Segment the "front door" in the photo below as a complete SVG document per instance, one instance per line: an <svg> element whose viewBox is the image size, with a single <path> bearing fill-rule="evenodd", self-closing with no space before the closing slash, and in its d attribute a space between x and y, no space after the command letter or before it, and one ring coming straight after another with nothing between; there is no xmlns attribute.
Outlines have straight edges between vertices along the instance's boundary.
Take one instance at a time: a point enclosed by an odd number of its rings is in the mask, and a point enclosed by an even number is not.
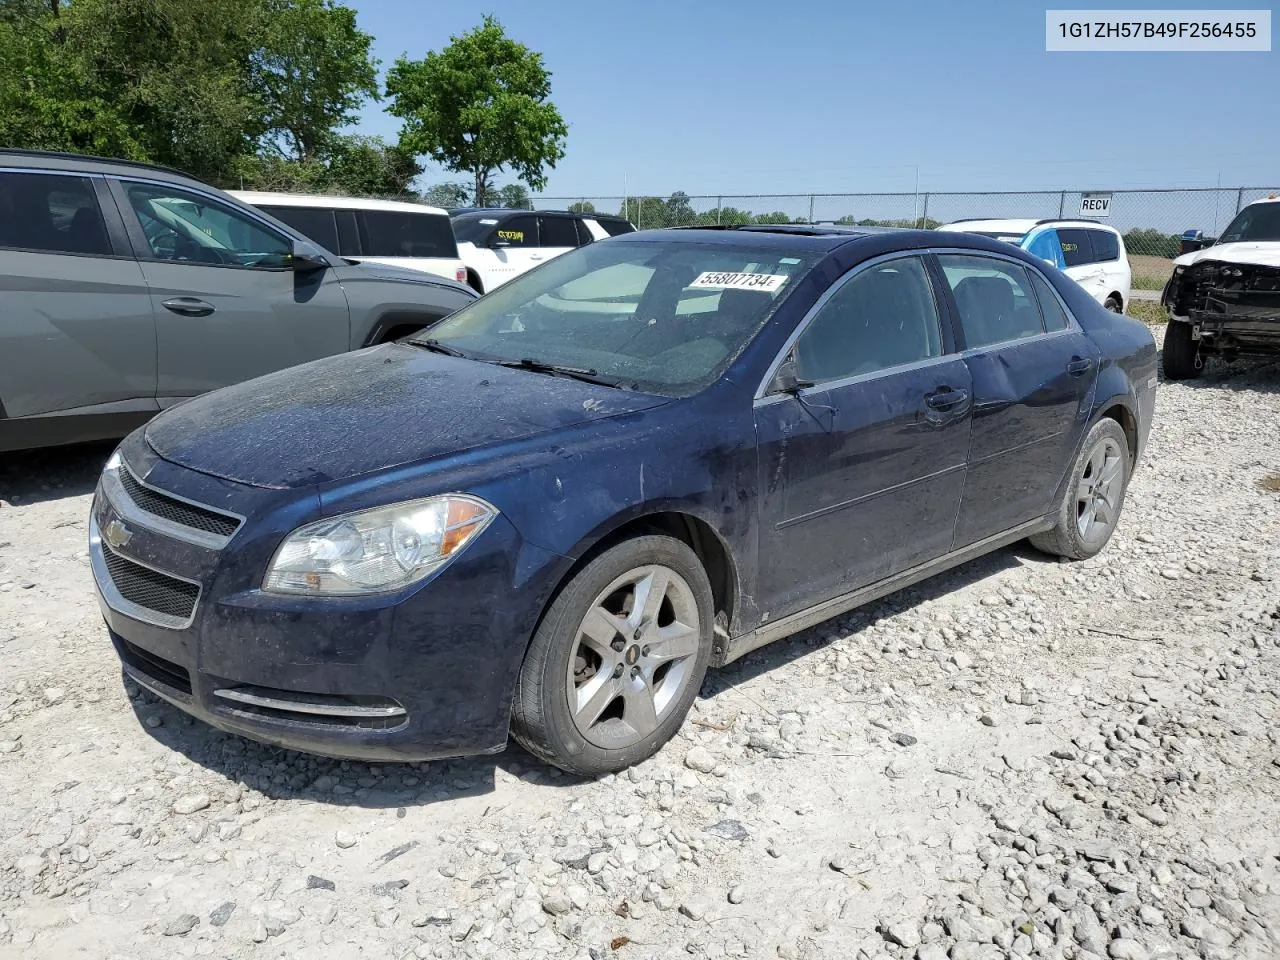
<svg viewBox="0 0 1280 960"><path fill-rule="evenodd" d="M760 481L760 606L772 620L882 579L947 552L951 546L969 442L970 380L967 366L950 349L923 260L909 255L859 267L826 293L789 353L800 385L794 393L771 392L755 402Z"/></svg>
<svg viewBox="0 0 1280 960"><path fill-rule="evenodd" d="M980 255L943 254L937 258L953 295L965 349L963 356L972 376L973 408L972 433L967 474L957 522L955 544L958 548L1048 514L1088 416L1088 401L1097 370L1099 353L1093 343L1078 329L1043 276L1014 261Z"/></svg>
<svg viewBox="0 0 1280 960"><path fill-rule="evenodd" d="M126 212L150 290L156 318L157 396L162 404L305 362L351 349L348 300L331 269L294 271L289 263L293 240L244 213L211 197L164 185L123 180L116 184L122 209Z"/></svg>

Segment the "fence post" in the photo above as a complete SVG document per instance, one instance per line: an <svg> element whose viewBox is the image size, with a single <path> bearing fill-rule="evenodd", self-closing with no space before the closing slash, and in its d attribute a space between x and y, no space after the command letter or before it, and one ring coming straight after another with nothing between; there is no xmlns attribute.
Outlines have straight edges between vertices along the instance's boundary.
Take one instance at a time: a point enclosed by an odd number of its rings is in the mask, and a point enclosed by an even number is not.
<svg viewBox="0 0 1280 960"><path fill-rule="evenodd" d="M923 204L921 217L919 225L919 229L927 229L929 201L929 193L925 192L923 195Z"/></svg>
<svg viewBox="0 0 1280 960"><path fill-rule="evenodd" d="M1058 218L1061 219L1064 217L1065 205L1065 200L1066 190L1060 192L1060 201L1058 214Z"/></svg>
<svg viewBox="0 0 1280 960"><path fill-rule="evenodd" d="M637 230L643 229L641 223L642 219L643 197L637 198L637 213L636 226Z"/></svg>
<svg viewBox="0 0 1280 960"><path fill-rule="evenodd" d="M814 223L814 195L811 194L809 197L809 215L808 219L809 223Z"/></svg>
<svg viewBox="0 0 1280 960"><path fill-rule="evenodd" d="M717 198L717 207L716 211L717 215L716 224L721 225L723 198L722 196Z"/></svg>
<svg viewBox="0 0 1280 960"><path fill-rule="evenodd" d="M1237 196L1236 213L1238 214L1242 208L1243 202L1243 196L1244 188L1240 187L1237 192Z"/></svg>

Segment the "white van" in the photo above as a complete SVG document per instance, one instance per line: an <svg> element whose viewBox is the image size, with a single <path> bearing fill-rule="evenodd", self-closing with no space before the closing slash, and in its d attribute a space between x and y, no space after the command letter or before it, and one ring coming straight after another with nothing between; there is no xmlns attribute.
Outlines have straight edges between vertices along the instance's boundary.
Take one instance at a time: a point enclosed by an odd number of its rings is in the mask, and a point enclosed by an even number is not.
<svg viewBox="0 0 1280 960"><path fill-rule="evenodd" d="M379 263L419 270L465 283L467 279L466 269L459 256L449 215L443 209L414 203L361 198L264 192L230 191L231 195L283 222L330 251L352 260Z"/></svg>
<svg viewBox="0 0 1280 960"><path fill-rule="evenodd" d="M1057 219L1036 220L1026 219L972 219L958 221L938 227L939 231L958 231L975 233L1012 243L1056 266L1079 284L1100 303L1113 312L1122 313L1130 301L1132 275L1123 240L1117 229L1092 221Z"/></svg>

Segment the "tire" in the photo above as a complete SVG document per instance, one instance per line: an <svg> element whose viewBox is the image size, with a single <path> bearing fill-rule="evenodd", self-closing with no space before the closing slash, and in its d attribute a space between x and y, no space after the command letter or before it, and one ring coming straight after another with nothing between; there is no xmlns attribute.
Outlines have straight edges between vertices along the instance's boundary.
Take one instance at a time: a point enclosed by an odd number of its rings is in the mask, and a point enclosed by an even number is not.
<svg viewBox="0 0 1280 960"><path fill-rule="evenodd" d="M1123 306L1119 297L1115 294L1108 296L1104 304L1104 308L1110 312L1119 314L1123 313Z"/></svg>
<svg viewBox="0 0 1280 960"><path fill-rule="evenodd" d="M534 756L573 774L593 776L621 770L654 755L679 728L701 686L712 651L714 604L709 580L697 556L687 545L671 537L651 535L624 541L592 560L559 591L536 631L521 667L514 695L511 733ZM657 606L643 604L655 585L663 590Z"/></svg>
<svg viewBox="0 0 1280 960"><path fill-rule="evenodd" d="M1070 472L1055 514L1056 524L1050 531L1029 538L1033 546L1044 552L1075 560L1091 558L1105 547L1118 523L1123 507L1131 466L1128 438L1122 428L1114 419L1104 418L1092 427Z"/></svg>
<svg viewBox="0 0 1280 960"><path fill-rule="evenodd" d="M467 283L478 295L484 295L483 285L479 277L478 273L473 270L468 269L467 274Z"/></svg>
<svg viewBox="0 0 1280 960"><path fill-rule="evenodd" d="M1162 352L1164 375L1167 380L1181 380L1198 378L1203 373L1203 362L1198 369L1196 365L1197 347L1192 337L1192 328L1190 324L1181 321L1170 319L1167 325Z"/></svg>

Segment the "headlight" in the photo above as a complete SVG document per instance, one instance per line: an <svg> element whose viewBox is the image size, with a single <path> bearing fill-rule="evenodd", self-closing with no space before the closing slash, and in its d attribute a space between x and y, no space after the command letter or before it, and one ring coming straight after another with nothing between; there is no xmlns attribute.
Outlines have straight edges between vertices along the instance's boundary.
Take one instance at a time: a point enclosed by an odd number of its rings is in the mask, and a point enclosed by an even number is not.
<svg viewBox="0 0 1280 960"><path fill-rule="evenodd" d="M441 567L478 535L498 513L497 508L478 498L454 493L353 513L308 524L292 532L279 547L268 568L262 589L270 592L309 595L357 595L393 591L420 580Z"/></svg>
<svg viewBox="0 0 1280 960"><path fill-rule="evenodd" d="M1186 268L1185 266L1177 266L1174 271L1174 275L1180 275L1185 272Z"/></svg>

